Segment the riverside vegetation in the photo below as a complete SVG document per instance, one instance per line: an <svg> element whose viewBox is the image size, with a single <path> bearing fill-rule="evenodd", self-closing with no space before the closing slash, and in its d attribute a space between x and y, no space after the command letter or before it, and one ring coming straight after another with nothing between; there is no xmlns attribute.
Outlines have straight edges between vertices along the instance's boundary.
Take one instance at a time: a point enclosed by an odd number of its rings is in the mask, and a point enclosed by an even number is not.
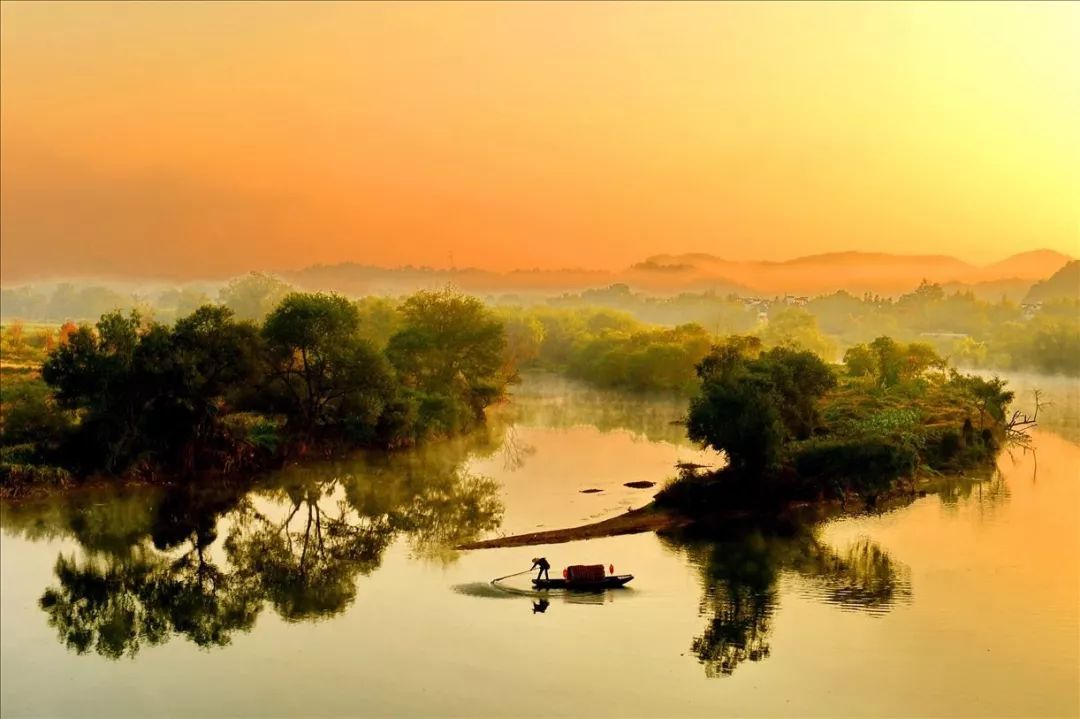
<svg viewBox="0 0 1080 719"><path fill-rule="evenodd" d="M174 480L200 473L251 473L293 459L358 447L392 450L464 432L484 422L485 409L502 398L521 369L547 369L605 387L673 392L693 397L685 423L689 438L726 455L723 469L702 476L692 468L657 496L660 505L687 511L861 496L870 501L902 484L913 486L915 475L959 470L991 459L1010 430L1004 412L1014 397L1000 380L959 374L929 345L880 338L848 348L841 366L823 361L830 348L811 317L793 312L754 335L734 335L720 342L695 323L669 328L643 325L628 314L605 309L495 308L451 291L417 293L399 302L377 298L352 301L338 295L289 292L270 286L275 304L243 294L246 320L228 306L206 304L168 325L146 320L136 311L106 313L94 326L67 324L38 345L6 337L6 348L19 347L24 361L3 367L0 477L6 495L52 486L64 486L91 475Z"/></svg>
<svg viewBox="0 0 1080 719"><path fill-rule="evenodd" d="M707 352L713 338L733 334L758 334L767 347L791 343L834 361L849 347L886 335L902 342L926 342L956 367L1080 375L1080 262L1072 261L1052 277L1030 289L1022 304L1004 295L992 300L988 291L956 290L928 281L895 298L841 291L810 297L747 297L709 292L686 292L672 296L652 296L620 284L547 298L507 295L486 298L507 324L509 340L517 340L524 363L563 370L589 382L627 389L675 389L689 396L696 389L695 365ZM144 295L127 294L105 287L62 284L48 290L28 286L0 289L0 312L5 320L4 357L11 362L41 356L80 320L93 320L118 307L169 324L210 302L211 285L195 284ZM260 322L295 288L277 277L253 272L219 287L216 302L232 310L236 319ZM365 337L385 342L396 328L399 301L367 296L357 301ZM54 323L28 325L15 318Z"/></svg>
<svg viewBox="0 0 1080 719"><path fill-rule="evenodd" d="M359 307L339 295L293 293L285 296L261 324L237 319L227 307L205 305L170 326L143 321L138 313L108 312L94 326L80 325L47 354L38 374L23 367L5 373L3 405L3 481L8 493L25 484L60 483L98 472L151 478L163 473L206 471L249 471L321 448L360 446L392 449L466 430L482 420L484 408L500 397L514 374L503 365L505 341L502 325L478 300L448 292L421 292L404 301L398 310L399 327L381 348L363 335Z"/></svg>
<svg viewBox="0 0 1080 719"><path fill-rule="evenodd" d="M780 509L792 502L858 498L873 506L881 496L903 487L914 490L917 477L965 470L990 462L1011 433L1018 437L1034 420L1019 413L1007 418L1006 411L1014 396L1004 381L957 373L927 345L898 343L886 336L848 350L841 368L830 367L813 353L780 347L765 351L757 338L736 337L713 349L697 368L702 384L687 413L688 437L725 454L728 462L722 469L700 476L692 466L657 496L658 505L695 513L734 509Z"/></svg>

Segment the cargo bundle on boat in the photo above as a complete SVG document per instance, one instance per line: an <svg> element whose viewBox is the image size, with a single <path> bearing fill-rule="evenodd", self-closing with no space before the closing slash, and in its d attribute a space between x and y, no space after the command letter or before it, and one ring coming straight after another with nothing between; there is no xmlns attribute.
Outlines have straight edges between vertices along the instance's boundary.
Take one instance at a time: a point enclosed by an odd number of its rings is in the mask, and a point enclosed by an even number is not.
<svg viewBox="0 0 1080 719"><path fill-rule="evenodd" d="M607 573L603 565L572 565L564 568L562 578L537 578L532 581L534 587L538 589L562 589L597 590L622 587L633 579L633 575L615 575L613 566L609 565Z"/></svg>

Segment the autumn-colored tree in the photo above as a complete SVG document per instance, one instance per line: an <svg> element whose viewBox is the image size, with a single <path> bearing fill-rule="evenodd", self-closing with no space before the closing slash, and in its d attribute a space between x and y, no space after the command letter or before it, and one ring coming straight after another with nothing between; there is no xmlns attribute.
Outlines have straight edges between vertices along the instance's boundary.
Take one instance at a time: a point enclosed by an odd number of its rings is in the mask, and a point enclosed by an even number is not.
<svg viewBox="0 0 1080 719"><path fill-rule="evenodd" d="M66 346L69 342L72 335L77 331L78 327L75 322L68 320L61 325L58 334L58 344L61 346Z"/></svg>

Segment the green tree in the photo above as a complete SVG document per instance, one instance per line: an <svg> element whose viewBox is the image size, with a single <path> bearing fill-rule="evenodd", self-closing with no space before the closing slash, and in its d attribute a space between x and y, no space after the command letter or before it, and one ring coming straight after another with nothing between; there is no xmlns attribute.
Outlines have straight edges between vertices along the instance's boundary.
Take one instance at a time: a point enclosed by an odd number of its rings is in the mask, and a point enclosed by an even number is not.
<svg viewBox="0 0 1080 719"><path fill-rule="evenodd" d="M359 336L368 341L379 351L384 351L390 338L401 328L402 316L395 301L382 297L369 296L359 299L356 303L359 319Z"/></svg>
<svg viewBox="0 0 1080 719"><path fill-rule="evenodd" d="M176 322L173 333L177 351L182 354L192 373L191 380L203 396L212 397L223 396L238 385L251 381L260 369L262 342L258 329L251 322L235 322L232 310L222 306L204 305Z"/></svg>
<svg viewBox="0 0 1080 719"><path fill-rule="evenodd" d="M849 375L856 377L876 377L878 372L878 359L874 352L865 344L860 344L851 347L844 352L843 361Z"/></svg>
<svg viewBox="0 0 1080 719"><path fill-rule="evenodd" d="M139 315L114 312L103 316L94 330L83 325L50 355L42 369L42 378L53 388L60 407L79 411L82 417L71 451L83 462L117 471L143 452L165 462L183 459L186 466L221 433L219 408L226 393L253 382L256 376L258 336L251 325L234 322L226 308L207 306L178 322L174 330L159 324L143 325Z"/></svg>
<svg viewBox="0 0 1080 719"><path fill-rule="evenodd" d="M395 384L389 367L384 358L366 341L359 337L359 315L356 306L339 295L293 293L287 296L267 318L262 329L270 364L269 372L274 384L281 392L283 407L292 420L305 432L322 431L344 432L356 440L369 441L374 438L380 418L394 396Z"/></svg>
<svg viewBox="0 0 1080 719"><path fill-rule="evenodd" d="M775 348L754 358L746 358L745 351L749 343L737 342L715 349L699 366L701 390L691 403L687 421L688 434L691 439L726 454L732 468L758 474L779 465L783 444L789 440L808 436L818 422L817 402L824 393L835 385L835 378L829 368L812 352Z"/></svg>
<svg viewBox="0 0 1080 719"><path fill-rule="evenodd" d="M835 358L836 346L830 339L821 333L816 317L806 310L798 307L786 307L771 315L761 334L763 344L767 347L785 347L811 351L830 362Z"/></svg>
<svg viewBox="0 0 1080 719"><path fill-rule="evenodd" d="M42 364L42 378L53 388L57 402L62 408L80 411L82 415L77 444L81 461L96 465L100 462L108 469L115 469L132 454L140 425L138 390L130 380L134 353L139 341L140 317L134 313L126 316L117 311L101 317L95 330L84 325L70 335L67 342L60 347Z"/></svg>
<svg viewBox="0 0 1080 719"><path fill-rule="evenodd" d="M503 363L502 374L508 378L515 378L520 368L530 365L539 358L541 345L544 338L544 327L535 317L519 312L504 312L499 315L504 327L506 340Z"/></svg>
<svg viewBox="0 0 1080 719"><path fill-rule="evenodd" d="M879 387L885 388L908 383L923 376L930 368L944 369L946 363L929 345L922 343L899 343L890 337L880 336L867 345L856 345L845 351L844 360L849 375L860 377L872 376Z"/></svg>
<svg viewBox="0 0 1080 719"><path fill-rule="evenodd" d="M506 342L503 326L499 319L476 298L447 290L439 292L422 291L407 298L402 306L403 329L392 337L386 353L407 386L424 394L437 396L451 405L460 404L475 418L481 417L484 408L502 396L508 379L502 372Z"/></svg>
<svg viewBox="0 0 1080 719"><path fill-rule="evenodd" d="M980 415L980 427L983 423L984 417L988 415L997 422L1004 422L1006 410L1015 397L1015 393L1007 388L1007 381L997 377L986 379L973 375L965 375L952 371L950 381L953 385L958 387L974 401Z"/></svg>
<svg viewBox="0 0 1080 719"><path fill-rule="evenodd" d="M0 376L0 444L9 445L37 442L43 440L55 441L60 439L70 428L72 420L70 414L59 410L55 405L48 386L30 371L5 371Z"/></svg>
<svg viewBox="0 0 1080 719"><path fill-rule="evenodd" d="M276 307L282 299L292 291L292 287L283 281L271 275L253 272L244 277L234 279L221 289L219 296L221 303L231 309L239 319L260 321Z"/></svg>

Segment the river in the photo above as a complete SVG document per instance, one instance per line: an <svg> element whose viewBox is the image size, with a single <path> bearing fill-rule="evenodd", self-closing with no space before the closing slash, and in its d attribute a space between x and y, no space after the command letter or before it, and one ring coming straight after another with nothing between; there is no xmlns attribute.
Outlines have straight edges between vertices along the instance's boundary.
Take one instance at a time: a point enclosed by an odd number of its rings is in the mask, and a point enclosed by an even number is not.
<svg viewBox="0 0 1080 719"><path fill-rule="evenodd" d="M5 716L706 716L743 715L853 716L1074 716L1080 713L1080 448L1076 431L1076 382L1050 382L1031 446L1002 453L995 472L952 482L945 491L892 510L781 532L743 526L722 537L644 534L541 547L454 552L453 545L468 539L586 523L648 503L653 490L625 487L626 482L666 480L677 461L715 462L682 439L680 401L604 394L548 377L529 377L479 434L388 457L364 455L283 469L247 488L97 490L2 506L0 548L0 711ZM533 597L522 575L493 588L490 579L525 569L538 554L555 564L602 563L637 576L627 589L601 595Z"/></svg>

